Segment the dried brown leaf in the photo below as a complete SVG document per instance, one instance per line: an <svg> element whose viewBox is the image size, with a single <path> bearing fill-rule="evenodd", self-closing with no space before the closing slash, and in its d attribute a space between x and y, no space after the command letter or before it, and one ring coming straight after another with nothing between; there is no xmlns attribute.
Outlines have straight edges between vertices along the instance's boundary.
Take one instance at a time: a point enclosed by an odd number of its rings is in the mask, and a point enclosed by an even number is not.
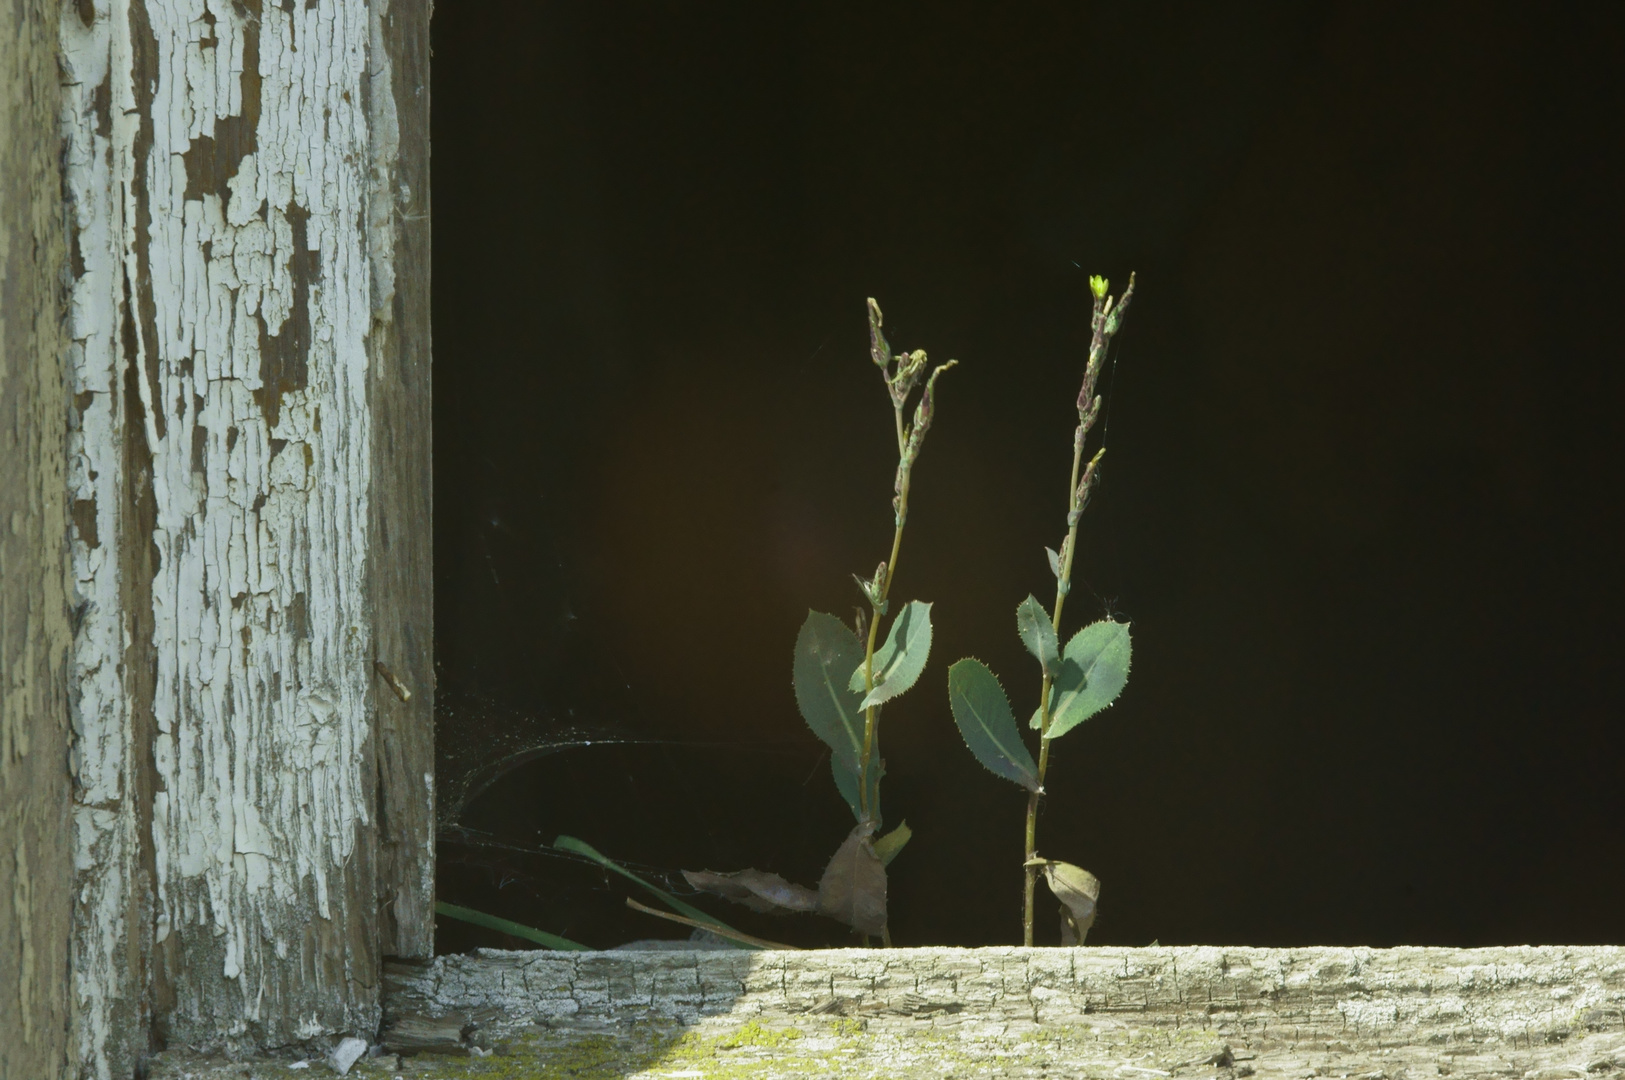
<svg viewBox="0 0 1625 1080"><path fill-rule="evenodd" d="M1063 862L1047 861L1043 868L1046 882L1051 892L1062 904L1061 929L1062 945L1082 945L1095 919L1101 883L1093 874L1077 866Z"/></svg>
<svg viewBox="0 0 1625 1080"><path fill-rule="evenodd" d="M886 928L887 881L885 868L872 843L873 822L865 822L855 827L831 859L820 882L818 893L818 911L840 921L865 934L881 934Z"/></svg>
<svg viewBox="0 0 1625 1080"><path fill-rule="evenodd" d="M778 874L751 869L721 874L709 871L682 871L684 877L691 886L702 891L709 892L743 904L754 911L781 914L792 912L811 912L819 910L819 893L804 886L789 882Z"/></svg>

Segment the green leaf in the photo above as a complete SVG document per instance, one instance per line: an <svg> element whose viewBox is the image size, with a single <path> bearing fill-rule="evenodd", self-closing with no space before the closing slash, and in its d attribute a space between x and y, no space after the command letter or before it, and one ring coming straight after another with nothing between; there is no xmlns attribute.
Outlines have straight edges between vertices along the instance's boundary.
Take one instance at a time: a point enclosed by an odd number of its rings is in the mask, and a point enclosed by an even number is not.
<svg viewBox="0 0 1625 1080"><path fill-rule="evenodd" d="M456 905L436 901L435 911L439 914L468 923L536 942L550 949L566 951L591 951L590 947L556 935L501 918Z"/></svg>
<svg viewBox="0 0 1625 1080"><path fill-rule="evenodd" d="M914 685L927 663L931 642L930 603L910 601L893 622L886 641L874 655L874 687L860 703L859 708L865 709L899 696ZM862 655L849 681L849 689L863 694L865 683Z"/></svg>
<svg viewBox="0 0 1625 1080"><path fill-rule="evenodd" d="M852 810L855 819L861 820L861 806L859 800L857 770L848 770L833 754L831 758L832 773L837 789ZM870 777L869 805L872 817L878 827L881 821L879 798L879 784L885 773L883 763L880 757L877 732Z"/></svg>
<svg viewBox="0 0 1625 1080"><path fill-rule="evenodd" d="M1060 553L1053 549L1046 547L1045 550L1049 566L1054 576L1059 580L1063 569Z"/></svg>
<svg viewBox="0 0 1625 1080"><path fill-rule="evenodd" d="M874 850L881 859L883 866L888 866L913 836L905 820L884 836L874 842Z"/></svg>
<svg viewBox="0 0 1625 1080"><path fill-rule="evenodd" d="M864 724L859 707L863 692L851 692L842 676L864 660L864 648L853 631L833 615L810 611L797 636L793 671L795 695L801 714L813 732L831 748L835 760L856 776L862 753Z"/></svg>
<svg viewBox="0 0 1625 1080"><path fill-rule="evenodd" d="M1058 673L1060 664L1060 646L1051 618L1039 601L1030 594L1017 608L1017 625L1018 633L1028 651L1039 660L1045 674L1053 676Z"/></svg>
<svg viewBox="0 0 1625 1080"><path fill-rule="evenodd" d="M567 851L583 856L628 879L660 899L674 910L695 920L739 933L725 923L711 915L678 899L667 892L625 869L587 843L569 835L559 835L553 845L555 849Z"/></svg>
<svg viewBox="0 0 1625 1080"><path fill-rule="evenodd" d="M955 721L966 744L978 761L991 771L1032 791L1038 790L1037 768L1028 750L1022 742L1005 693L994 674L980 661L968 658L951 665L949 673L950 702Z"/></svg>
<svg viewBox="0 0 1625 1080"><path fill-rule="evenodd" d="M1054 684L1051 720L1048 735L1051 739L1057 738L1112 704L1126 684L1130 669L1131 647L1129 624L1102 620L1081 629L1067 642L1061 672Z"/></svg>

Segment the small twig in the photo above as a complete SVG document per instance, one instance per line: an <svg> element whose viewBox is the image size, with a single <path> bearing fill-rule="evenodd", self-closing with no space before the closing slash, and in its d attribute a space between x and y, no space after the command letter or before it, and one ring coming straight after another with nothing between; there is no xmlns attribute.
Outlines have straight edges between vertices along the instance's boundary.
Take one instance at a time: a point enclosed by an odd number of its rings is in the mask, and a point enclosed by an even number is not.
<svg viewBox="0 0 1625 1080"><path fill-rule="evenodd" d="M696 929L703 930L719 936L764 949L797 951L798 947L766 940L724 927L705 923L682 916L652 908L627 897L626 904L634 910Z"/></svg>

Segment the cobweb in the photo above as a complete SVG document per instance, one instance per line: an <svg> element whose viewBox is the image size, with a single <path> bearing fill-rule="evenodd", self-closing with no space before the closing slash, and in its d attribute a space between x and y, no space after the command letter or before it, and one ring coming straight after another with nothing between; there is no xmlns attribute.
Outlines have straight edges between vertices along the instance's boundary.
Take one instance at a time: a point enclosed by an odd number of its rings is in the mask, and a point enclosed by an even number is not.
<svg viewBox="0 0 1625 1080"><path fill-rule="evenodd" d="M700 896L682 877L681 867L734 869L763 862L813 880L827 856L830 817L839 831L849 811L829 784L824 748L789 741L672 739L622 715L537 712L478 694L443 687L436 704L438 893L446 901L599 947L663 939L685 932L627 908L624 901L639 890L589 857L556 847L556 836L575 835L621 866L670 894L695 900ZM453 923L441 925L441 945L451 950L490 943L490 932ZM817 928L768 925L784 941L817 934Z"/></svg>
<svg viewBox="0 0 1625 1080"><path fill-rule="evenodd" d="M500 779L517 768L556 753L598 745L643 743L649 740L613 731L607 725L567 721L517 709L492 699L468 693L441 693L436 700L436 818L439 831L457 830L466 808Z"/></svg>

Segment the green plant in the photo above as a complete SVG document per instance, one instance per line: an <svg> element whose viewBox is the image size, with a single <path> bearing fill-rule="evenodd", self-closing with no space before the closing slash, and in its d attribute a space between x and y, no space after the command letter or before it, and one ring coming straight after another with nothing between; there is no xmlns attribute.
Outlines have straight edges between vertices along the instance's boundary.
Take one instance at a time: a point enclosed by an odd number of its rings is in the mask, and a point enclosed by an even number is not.
<svg viewBox="0 0 1625 1080"><path fill-rule="evenodd" d="M443 902L437 902L434 907L437 914L535 942L550 949L566 951L587 951L590 947L574 941L512 921L464 907Z"/></svg>
<svg viewBox="0 0 1625 1080"><path fill-rule="evenodd" d="M885 836L876 836L882 823L879 786L885 770L878 737L882 706L914 686L926 664L931 646L931 604L914 600L902 605L878 649L879 631L888 614L908 511L913 469L933 420L935 381L958 362L950 359L927 374L927 352L894 353L883 332L881 308L872 297L867 302L872 362L880 369L892 405L898 458L894 476L894 533L889 555L868 579L853 575L868 605L867 615L860 607L853 628L831 614L811 610L797 635L792 678L798 707L809 728L830 748L834 782L855 816L855 826L830 861L816 892L753 869L729 874L684 871L692 885L765 911L814 911L843 921L865 935L878 934L890 945L886 905L886 867L912 835L904 822ZM906 417L916 389L920 390L910 422Z"/></svg>
<svg viewBox="0 0 1625 1080"><path fill-rule="evenodd" d="M632 909L731 940L749 949L788 949L792 947L745 934L703 911L690 905L628 870L584 841L570 835L560 835L555 840L553 848L583 857L631 881L672 908L677 914L660 911L638 903L629 897L624 902ZM687 871L685 877L693 878Z"/></svg>
<svg viewBox="0 0 1625 1080"><path fill-rule="evenodd" d="M881 823L879 784L885 765L879 754L880 707L915 685L926 663L931 645L930 603L911 601L902 607L882 646L877 649L878 632L885 617L907 517L912 472L933 419L935 380L958 362L951 360L926 374L927 356L924 350L895 355L883 334L881 309L872 297L867 302L872 360L880 370L892 404L898 453L893 496L894 534L889 556L869 580L854 576L870 607L867 618L859 608L855 631L833 615L810 611L798 635L792 674L799 709L812 731L830 747L834 782L858 821L828 863L816 890L787 881L778 875L753 869L732 872L682 871L691 887L743 904L760 913L816 912L842 921L868 937L878 933L889 947L886 868L913 835L906 822L876 838ZM789 948L742 933L646 881L575 837L559 836L553 847L590 860L648 890L676 913L663 912L627 899L627 904L638 911L723 936L749 948ZM468 909L441 904L440 913L564 949L584 947L560 937ZM924 381L910 421L905 421L908 404Z"/></svg>
<svg viewBox="0 0 1625 1080"><path fill-rule="evenodd" d="M791 947L746 935L704 912L687 904L628 870L583 841L569 835L560 835L553 848L585 858L632 881L682 914L662 912L637 903L630 898L626 900L628 907L732 940L747 948L765 948L782 949ZM591 947L560 936L490 914L441 901L435 904L436 914L535 942L549 949L565 951L588 951Z"/></svg>
<svg viewBox="0 0 1625 1080"><path fill-rule="evenodd" d="M1096 622L1076 632L1062 649L1059 636L1064 603L1070 591L1079 520L1087 504L1105 449L1103 445L1084 465L1083 451L1102 404L1095 388L1111 338L1121 326L1133 292L1133 275L1126 291L1114 302L1104 278L1090 278L1093 303L1091 344L1077 406L1066 535L1058 551L1045 548L1056 583L1056 595L1052 613L1030 594L1017 608L1017 633L1042 668L1041 693L1029 725L1039 731L1040 749L1036 764L1023 741L1007 698L996 676L980 660L965 658L949 669L949 697L954 719L969 749L987 769L1029 791L1025 828L1023 943L1032 946L1035 880L1042 869L1049 889L1062 904L1062 937L1065 944L1081 944L1093 921L1099 894L1099 880L1079 866L1039 857L1036 847L1037 814L1049 764L1051 742L1112 704L1127 681L1131 657L1129 626L1109 619Z"/></svg>
<svg viewBox="0 0 1625 1080"><path fill-rule="evenodd" d="M796 640L794 684L798 706L809 727L830 747L834 780L859 823L881 824L878 788L884 769L878 743L881 706L914 686L927 660L931 642L930 603L908 602L894 621L883 647L876 649L879 630L888 610L907 517L913 468L934 415L934 385L939 376L958 362L951 360L930 372L910 423L904 422L908 403L928 364L925 350L895 355L883 332L883 314L874 298L867 301L872 359L881 372L892 404L898 456L894 480L894 534L889 557L879 563L872 579L853 576L870 607L867 619L860 607L853 631L833 615L810 611Z"/></svg>

